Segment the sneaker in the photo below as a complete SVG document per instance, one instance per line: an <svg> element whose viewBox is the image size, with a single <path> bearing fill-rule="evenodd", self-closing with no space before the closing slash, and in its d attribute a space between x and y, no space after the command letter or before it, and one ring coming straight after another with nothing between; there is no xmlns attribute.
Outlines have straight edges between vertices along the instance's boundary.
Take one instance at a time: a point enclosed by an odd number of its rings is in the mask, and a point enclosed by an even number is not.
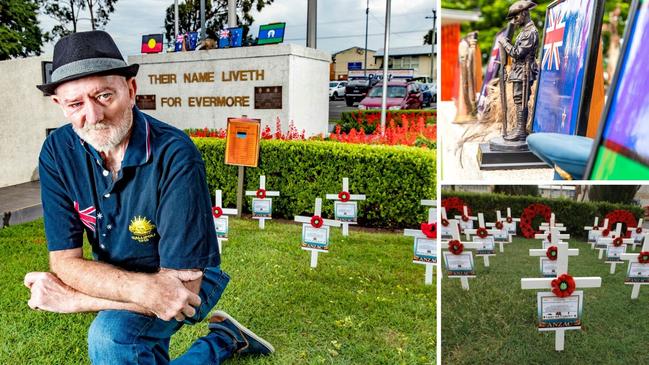
<svg viewBox="0 0 649 365"><path fill-rule="evenodd" d="M209 320L208 328L212 331L222 331L234 338L238 345L237 350L234 352L240 355L268 355L276 351L270 343L263 339L241 324L228 314L222 311L216 311Z"/></svg>

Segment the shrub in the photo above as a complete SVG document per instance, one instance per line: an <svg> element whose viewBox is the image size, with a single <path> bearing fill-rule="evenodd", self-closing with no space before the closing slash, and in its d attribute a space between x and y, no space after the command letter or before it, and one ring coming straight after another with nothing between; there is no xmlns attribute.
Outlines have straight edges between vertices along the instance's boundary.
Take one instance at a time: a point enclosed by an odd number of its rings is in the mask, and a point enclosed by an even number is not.
<svg viewBox="0 0 649 365"><path fill-rule="evenodd" d="M442 190L442 198L458 197L470 206L474 215L480 212L484 213L485 221L492 222L496 220L496 210L500 210L502 215L506 217L506 208L511 207L513 217L520 217L524 209L531 204L536 203L544 204L550 207L555 215L557 222L562 223L567 227L567 231L573 238L586 238L585 226L592 226L595 216L599 216L600 225L607 213L617 209L629 210L637 219L642 217L644 213L643 209L638 206L615 204L604 202L579 202L568 199L553 199L529 196L514 196L502 194L485 194ZM520 228L517 233L521 235ZM535 230L539 226L533 226Z"/></svg>
<svg viewBox="0 0 649 365"><path fill-rule="evenodd" d="M381 110L355 110L341 113L341 121L337 124L341 127L341 132L348 133L352 128L358 131L362 129L368 134L372 134L377 127L381 125L380 120ZM403 119L402 116L411 123L415 123L419 117L423 117L427 124L435 124L436 114L436 110L392 110L386 112L386 126L392 120L400 126Z"/></svg>
<svg viewBox="0 0 649 365"><path fill-rule="evenodd" d="M373 227L394 228L419 227L419 223L427 219L426 209L420 205L420 199L433 199L436 191L436 151L402 146L360 145L315 141L296 141L262 140L260 144L260 155L259 168L246 168L244 188L249 191L258 189L260 175L266 175L267 190L280 190L281 196L273 199L273 217L293 220L295 215L312 215L315 197L323 197L323 217L333 217L333 202L324 200L325 194L337 193L342 189L342 177L350 178L350 192L367 195L367 200L359 202L359 225ZM225 140L209 138L193 138L205 161L208 185L211 192L218 188L223 191L223 202L225 206L236 206L237 167L224 165ZM247 197L244 201L244 211L250 212L251 199Z"/></svg>

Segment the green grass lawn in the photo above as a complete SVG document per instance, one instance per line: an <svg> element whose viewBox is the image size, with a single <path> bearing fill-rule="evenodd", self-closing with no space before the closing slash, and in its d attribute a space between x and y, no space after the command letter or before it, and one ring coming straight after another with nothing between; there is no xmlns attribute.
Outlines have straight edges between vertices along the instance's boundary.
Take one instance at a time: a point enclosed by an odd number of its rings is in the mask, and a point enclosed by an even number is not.
<svg viewBox="0 0 649 365"><path fill-rule="evenodd" d="M371 233L351 230L351 237L342 237L338 229L332 233L330 253L320 255L317 269L309 269L309 252L299 249L301 226L267 221L265 230L259 231L256 221L233 219L230 224L230 240L224 243L222 268L233 278L216 308L226 311L275 345L276 353L268 358L242 358L229 361L234 364L434 364L436 347L435 286L424 286L424 266L412 264L412 238L396 233ZM95 315L91 314L64 315L33 311L27 306L29 293L22 283L26 272L47 270L47 252L42 221L0 229L0 360L0 364L88 364L86 332ZM172 338L170 353L173 359L190 346L194 339L207 333L206 323L185 327Z"/></svg>
<svg viewBox="0 0 649 365"><path fill-rule="evenodd" d="M537 305L536 290L521 290L520 278L539 277L539 257L529 257L529 248L541 248L540 240L515 239L513 243L505 246L505 253L490 258L490 268L485 268L481 257L474 257L477 269L477 278L469 279L470 291L461 290L459 279L442 278L442 364L647 364L649 358L646 351L649 338L649 287L643 287L637 300L630 300L631 286L623 284L627 265L618 264L614 275L609 274L610 266L597 258L597 252L584 242L571 240L570 248L579 248L580 255L569 259L569 272L573 277L602 276L602 288L584 289L583 327L581 331L566 331L565 350L559 353L554 350L554 332L539 332L536 327Z"/></svg>

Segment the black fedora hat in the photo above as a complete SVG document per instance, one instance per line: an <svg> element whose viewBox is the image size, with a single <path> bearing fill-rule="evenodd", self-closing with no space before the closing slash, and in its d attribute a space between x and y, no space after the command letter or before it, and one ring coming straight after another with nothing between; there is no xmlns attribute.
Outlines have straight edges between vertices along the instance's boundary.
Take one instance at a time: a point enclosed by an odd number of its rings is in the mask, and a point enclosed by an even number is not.
<svg viewBox="0 0 649 365"><path fill-rule="evenodd" d="M112 37L104 31L89 31L74 33L61 39L55 44L52 65L51 83L36 86L46 94L51 95L55 93L56 88L65 82L93 75L119 75L129 78L135 76L139 68L139 64L128 65L124 60Z"/></svg>

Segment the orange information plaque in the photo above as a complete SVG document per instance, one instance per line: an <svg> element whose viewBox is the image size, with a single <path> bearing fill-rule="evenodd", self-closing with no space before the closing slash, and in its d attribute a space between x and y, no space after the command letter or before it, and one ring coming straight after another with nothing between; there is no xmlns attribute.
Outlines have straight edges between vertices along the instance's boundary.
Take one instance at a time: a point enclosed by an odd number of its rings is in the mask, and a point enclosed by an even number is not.
<svg viewBox="0 0 649 365"><path fill-rule="evenodd" d="M234 118L228 118L226 136L225 164L232 165L254 167L258 167L260 132L260 119Z"/></svg>

